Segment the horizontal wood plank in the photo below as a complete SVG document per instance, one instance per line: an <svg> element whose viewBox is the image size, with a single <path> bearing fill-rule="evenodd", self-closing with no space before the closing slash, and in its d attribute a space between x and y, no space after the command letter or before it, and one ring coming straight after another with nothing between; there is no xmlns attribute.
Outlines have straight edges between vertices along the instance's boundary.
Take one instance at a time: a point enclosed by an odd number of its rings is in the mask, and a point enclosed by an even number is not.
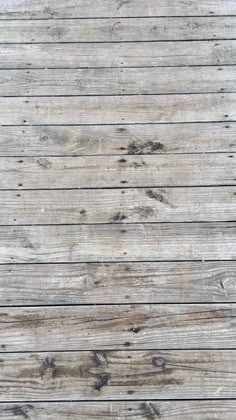
<svg viewBox="0 0 236 420"><path fill-rule="evenodd" d="M236 212L236 187L194 187L196 188L126 189L110 189L102 190L98 189L80 190L56 190L46 191L42 190L28 191L0 191L0 220L2 225L60 224L73 223L78 224L111 223L168 222L215 221L234 221Z"/></svg>
<svg viewBox="0 0 236 420"><path fill-rule="evenodd" d="M142 41L179 40L229 39L236 38L236 16L223 16L221 17L199 17L171 18L156 18L102 19L84 19L86 20L71 19L63 20L63 19L27 21L23 20L9 21L0 21L0 43L49 42L97 42Z"/></svg>
<svg viewBox="0 0 236 420"><path fill-rule="evenodd" d="M234 349L236 345L235 329L236 309L236 304L184 304L148 305L119 305L42 307L4 308L0 309L0 346L2 352L27 351L48 351L112 349L163 349L213 349L217 348ZM207 389L204 393L207 399ZM141 395L136 395L136 398L141 398ZM230 362L230 369L234 368ZM149 378L147 374L147 383L149 383ZM142 373L142 382L145 377ZM224 360L228 358L223 354Z"/></svg>
<svg viewBox="0 0 236 420"><path fill-rule="evenodd" d="M123 303L162 303L227 302L236 302L236 262L218 262L204 262L154 263L117 263L111 264L107 263L59 264L40 264L0 265L0 306L29 305L96 304Z"/></svg>
<svg viewBox="0 0 236 420"><path fill-rule="evenodd" d="M222 121L236 121L236 93L227 93L221 94L217 93L215 94L151 95L115 96L83 96L67 97L38 97L30 98L20 97L16 98L8 97L4 97L0 98L0 106L1 110L0 119L0 125L11 125L70 124L102 124L143 123L195 122Z"/></svg>
<svg viewBox="0 0 236 420"><path fill-rule="evenodd" d="M0 415L7 420L23 420L26 414L30 420L37 418L51 420L65 420L69 415L70 420L86 420L90 419L97 420L116 420L121 417L124 420L150 420L155 419L174 420L189 420L190 417L193 420L206 420L206 418L211 418L215 420L232 420L236 414L236 404L235 400L175 401L169 400L165 401L110 402L81 402L33 403L16 403L0 404Z"/></svg>
<svg viewBox="0 0 236 420"><path fill-rule="evenodd" d="M236 360L235 351L177 351L109 352L96 351L92 352L44 354L40 353L26 354L14 354L2 355L0 380L1 388L0 397L1 401L37 400L78 399L89 400L121 399L154 398L181 398L184 392L185 398L235 398L236 392L236 375L235 364ZM156 402L153 406L148 403L142 405L142 412L155 411L160 403ZM28 407L31 416L34 412L32 408Z"/></svg>
<svg viewBox="0 0 236 420"><path fill-rule="evenodd" d="M121 224L89 225L28 226L0 227L0 263L11 263L76 262L134 261L203 260L228 260L236 258L236 224L232 222L220 222L216 223L194 223L190 225L186 223L172 224L129 224L125 226Z"/></svg>
<svg viewBox="0 0 236 420"><path fill-rule="evenodd" d="M161 124L157 125L153 124L120 125L116 126L111 125L99 126L40 126L6 127L2 126L0 132L0 156L28 156L83 155L152 154L210 152L236 152L236 122L219 123L215 123Z"/></svg>
<svg viewBox="0 0 236 420"><path fill-rule="evenodd" d="M175 0L175 2L168 0L159 0L158 3L154 0L149 0L148 5L138 0L123 1L119 0L89 0L85 2L82 0L73 1L75 0L51 0L49 5L47 0L35 0L31 5L27 2L19 0L5 0L0 9L0 16L2 19L21 18L27 19L36 18L60 18L101 17L134 16L185 16L204 15L232 15L236 14L236 6L234 0L202 0L198 2L191 0L187 2L182 0Z"/></svg>
<svg viewBox="0 0 236 420"><path fill-rule="evenodd" d="M160 66L213 65L236 64L236 40L226 40L218 41L213 41L149 42L106 43L70 43L62 44L58 43L38 44L1 44L0 49L0 69L33 68L67 68L112 67Z"/></svg>
<svg viewBox="0 0 236 420"><path fill-rule="evenodd" d="M45 70L41 69L35 70L0 70L0 96L39 96L50 95L54 96L61 95L67 96L74 95L96 95L151 94L185 93L236 92L236 66L228 66L220 67L216 66L202 67L194 66L196 67L143 68L107 69L51 69Z"/></svg>
<svg viewBox="0 0 236 420"><path fill-rule="evenodd" d="M20 189L89 188L136 187L191 186L236 185L236 175L235 154L199 154L153 155L119 156L101 156L41 157L37 158L29 157L22 158L2 157L0 169L0 189ZM151 197L153 201L158 201L170 207L170 204L165 202L165 196Z"/></svg>

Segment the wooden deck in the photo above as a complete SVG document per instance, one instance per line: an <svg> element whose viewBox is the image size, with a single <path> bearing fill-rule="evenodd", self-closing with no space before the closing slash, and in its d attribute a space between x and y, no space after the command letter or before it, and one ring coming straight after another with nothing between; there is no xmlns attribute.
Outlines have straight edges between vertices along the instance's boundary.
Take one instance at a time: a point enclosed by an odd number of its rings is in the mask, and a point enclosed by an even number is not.
<svg viewBox="0 0 236 420"><path fill-rule="evenodd" d="M0 420L236 420L236 105L236 0L5 0L0 3L0 340Z"/></svg>

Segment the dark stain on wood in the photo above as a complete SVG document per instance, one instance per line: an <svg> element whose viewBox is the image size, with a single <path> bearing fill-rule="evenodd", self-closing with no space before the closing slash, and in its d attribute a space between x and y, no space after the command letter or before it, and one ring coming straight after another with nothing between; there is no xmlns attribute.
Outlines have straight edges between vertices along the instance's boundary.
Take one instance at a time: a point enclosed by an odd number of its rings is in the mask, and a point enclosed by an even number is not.
<svg viewBox="0 0 236 420"><path fill-rule="evenodd" d="M112 222L114 223L116 222L120 222L128 218L127 217L126 215L125 215L121 212L117 212L112 218Z"/></svg>
<svg viewBox="0 0 236 420"><path fill-rule="evenodd" d="M129 330L130 331L136 334L140 332L141 331L141 327L135 327L137 328L134 327Z"/></svg>
<svg viewBox="0 0 236 420"><path fill-rule="evenodd" d="M164 151L164 146L162 143L158 142L148 141L148 142L141 144L137 144L134 142L130 143L128 146L128 154L134 155L135 154L149 154L160 151Z"/></svg>
<svg viewBox="0 0 236 420"><path fill-rule="evenodd" d="M106 367L108 366L108 362L106 353L102 351L94 351L93 354L96 364L97 367Z"/></svg>
<svg viewBox="0 0 236 420"><path fill-rule="evenodd" d="M144 206L139 206L135 208L134 211L138 213L141 217L146 218L147 218L152 215L153 215L154 211L152 207Z"/></svg>
<svg viewBox="0 0 236 420"><path fill-rule="evenodd" d="M119 10L123 7L122 6L130 3L130 0L118 0L117 10Z"/></svg>
<svg viewBox="0 0 236 420"><path fill-rule="evenodd" d="M41 375L40 375L42 379L46 377L49 379L50 378L55 378L57 374L57 369L55 363L55 358L51 357L48 356L43 362L40 371Z"/></svg>
<svg viewBox="0 0 236 420"><path fill-rule="evenodd" d="M146 195L150 198L154 199L160 202L161 203L162 203L171 207L172 208L176 207L175 206L169 202L167 198L162 194L156 192L150 189L146 191Z"/></svg>
<svg viewBox="0 0 236 420"><path fill-rule="evenodd" d="M141 411L145 413L144 414L147 419L153 420L160 419L161 417L161 415L159 411L156 406L152 403L148 402L141 404Z"/></svg>
<svg viewBox="0 0 236 420"><path fill-rule="evenodd" d="M154 357L152 360L152 362L153 366L160 367L164 368L166 363L164 359L160 357Z"/></svg>
<svg viewBox="0 0 236 420"><path fill-rule="evenodd" d="M42 167L46 169L47 169L51 168L52 164L48 159L43 158L39 158L38 160L37 158L37 163Z"/></svg>
<svg viewBox="0 0 236 420"><path fill-rule="evenodd" d="M110 379L110 374L106 373L105 374L101 374L98 378L98 379L95 385L95 389L98 391L102 391L100 390L105 386L107 386Z"/></svg>
<svg viewBox="0 0 236 420"><path fill-rule="evenodd" d="M136 169L146 165L145 161L140 162L142 163L136 162L131 163L130 167L132 167Z"/></svg>
<svg viewBox="0 0 236 420"><path fill-rule="evenodd" d="M17 405L15 406L11 409L9 410L8 408L8 411L13 411L11 412L15 415L14 416L23 418L24 419L30 419L30 411L31 411L35 408L31 405L29 404L25 404L27 405L21 406Z"/></svg>

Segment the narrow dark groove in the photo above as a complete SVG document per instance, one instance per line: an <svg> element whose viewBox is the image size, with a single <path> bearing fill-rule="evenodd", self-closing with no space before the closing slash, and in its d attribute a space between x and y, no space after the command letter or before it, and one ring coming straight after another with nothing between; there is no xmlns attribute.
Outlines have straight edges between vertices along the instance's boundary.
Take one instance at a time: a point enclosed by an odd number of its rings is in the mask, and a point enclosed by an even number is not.
<svg viewBox="0 0 236 420"><path fill-rule="evenodd" d="M63 307L67 308L70 307L92 307L96 308L98 306L132 306L134 305L138 307L141 307L145 305L155 306L170 305L174 305L178 307L179 305L184 306L189 306L194 305L203 306L203 307L209 304L214 307L214 306L225 305L225 306L232 305L236 305L236 302L221 302L223 303L215 302L189 302L183 303L173 302L160 303L162 302L156 303L149 303L151 302L143 303L137 303L131 302L133 303L121 303L123 304L115 303L110 304L106 303L97 303L87 304L89 303L81 304L55 304L49 305L51 304L41 305L27 305L27 308L43 307L41 308L48 307L52 308ZM10 306L13 307L18 307L22 308L26 305L17 305L15 306ZM9 306L4 305L0 305L0 308L5 308ZM135 351L135 349L132 350Z"/></svg>
<svg viewBox="0 0 236 420"><path fill-rule="evenodd" d="M68 17L38 18L20 18L14 17L16 18L0 18L0 21L6 22L9 21L39 21L44 20L42 21L69 20L91 20L124 19L164 19L162 18L171 19L182 18L186 19L193 18L208 18L227 17L236 17L236 15L232 14L226 14L228 15L220 14L222 15L212 14L209 14L205 15L170 15L157 15L159 16L154 15L150 16L151 15L133 16L120 16L122 15L102 17L97 16L93 17L94 16L88 17Z"/></svg>
<svg viewBox="0 0 236 420"><path fill-rule="evenodd" d="M2 191L14 191L18 192L23 191L63 191L90 190L113 190L120 189L118 190L125 189L125 190L132 189L146 189L150 188L154 189L167 188L199 188L220 187L235 187L236 183L234 184L223 184L225 185L220 184L216 185L217 184L201 185L183 185L179 186L167 185L148 185L140 186L134 187L136 186L122 187L102 187L96 188L92 187L74 188L27 188L29 189L23 188L16 188L0 189L0 193Z"/></svg>
<svg viewBox="0 0 236 420"><path fill-rule="evenodd" d="M179 121L157 122L140 122L134 123L130 122L124 123L126 122L110 123L103 123L77 124L73 123L67 124L66 123L62 124L11 124L1 124L1 127L62 127L77 127L96 126L94 127L101 126L126 126L153 125L170 125L193 124L204 124L215 123L213 124L223 123L227 124L228 123L235 123L236 121L236 120L231 120L227 119L225 120L219 120L197 121Z"/></svg>
<svg viewBox="0 0 236 420"><path fill-rule="evenodd" d="M31 350L23 351L3 351L5 352L0 351L0 355L15 354L34 354L57 353L86 353L86 352L90 353L94 351L99 351L108 353L109 352L123 352L127 353L150 352L165 352L163 351L173 352L177 351L192 352L203 351L201 352L210 351L214 352L221 351L228 351L226 352L232 351L232 352L236 351L236 348L199 348L192 348L187 348L189 349L183 348L150 348L144 349L146 348L132 350L127 348L123 349L119 348L106 349L94 348L84 350L49 350L51 349L40 351L29 351Z"/></svg>
<svg viewBox="0 0 236 420"><path fill-rule="evenodd" d="M55 95L16 95L18 96L12 95L0 95L0 98L56 98L54 99L59 98L82 97L127 97L154 96L174 96L178 95L180 96L185 95L183 96L192 95L217 95L221 94L225 95L229 94L236 93L236 87L235 90L231 91L227 90L221 91L222 90L216 91L210 91L188 92L175 92L153 93L125 93L103 94L77 94L63 95L59 94Z"/></svg>
<svg viewBox="0 0 236 420"><path fill-rule="evenodd" d="M4 404L10 405L19 404L35 403L36 404L44 403L51 404L55 403L59 404L70 403L92 403L96 404L111 403L113 402L118 403L124 403L147 402L160 402L177 401L175 402L181 401L185 402L206 401L236 401L236 399L227 397L225 398L219 398L188 398L182 399L184 398L175 399L177 398L156 399L150 398L152 399L119 399L121 400L113 399L107 399L109 400L104 399L100 400L94 399L86 399L88 400L80 399L72 399L64 400L66 399L54 400L15 400L7 401L9 400L4 401L4 400L0 402L0 406Z"/></svg>
<svg viewBox="0 0 236 420"><path fill-rule="evenodd" d="M47 70L60 70L93 69L121 69L128 68L126 69L151 68L176 68L209 67L227 67L231 66L232 67L236 66L236 62L234 63L219 63L218 65L214 64L209 64L203 65L199 64L193 65L163 65L155 66L157 65L150 66L152 65L146 66L148 65L142 66L127 66L123 65L119 66L106 66L90 67L86 66L76 67L47 67ZM45 70L45 66L40 67L26 66L24 67L0 67L0 71L5 70L3 71L14 70Z"/></svg>
<svg viewBox="0 0 236 420"><path fill-rule="evenodd" d="M230 150L226 151L213 151L191 152L175 152L143 153L133 154L131 155L128 151L124 153L117 155L117 153L101 154L62 154L58 155L54 154L46 154L40 155L36 154L32 155L27 155L23 154L17 155L0 155L0 159L3 158L13 158L11 159L20 158L36 158L34 159L43 158L69 158L100 157L112 157L110 158L117 157L127 156L138 157L140 156L145 157L149 157L153 156L158 157L162 157L174 155L174 156L187 155L195 155L199 156L206 155L221 155L236 154L236 142L235 144L235 151ZM183 186L178 186L175 188L180 188ZM119 187L117 188L123 189L123 187ZM93 188L96 189L102 189L100 188ZM127 190L130 187L126 187ZM132 188L138 188L137 186ZM111 188L116 188L114 187L108 187ZM222 185L222 187L224 186L226 185ZM107 188L102 188L105 189Z"/></svg>
<svg viewBox="0 0 236 420"><path fill-rule="evenodd" d="M121 44L131 43L133 44L146 43L173 43L196 42L203 42L226 41L235 41L236 39L236 38L205 38L201 39L179 39L181 40L176 39L170 40L172 39L154 40L135 40L101 41L58 41L44 42L40 41L36 42L0 42L0 45L46 45L59 44L63 45L70 44Z"/></svg>
<svg viewBox="0 0 236 420"><path fill-rule="evenodd" d="M132 261L128 260L116 261L109 260L109 261L99 261L67 262L41 262L19 263L0 263L0 266L6 267L11 266L31 266L31 265L35 266L39 266L43 265L46 266L51 265L49 266L62 265L83 265L87 264L92 265L102 265L106 264L115 265L121 265L125 264L132 263L132 265L137 265L145 263L160 263L164 264L177 263L184 263L188 265L192 263L222 263L227 262L236 263L236 259L214 260L210 259L202 261L202 259L196 260L175 260L172 259L168 260L152 260Z"/></svg>
<svg viewBox="0 0 236 420"><path fill-rule="evenodd" d="M174 305L178 306L195 305L207 305L211 306L224 305L235 305L236 301L230 301L204 302L176 302L149 302L151 301L145 302L135 302L126 302L106 303L83 303L61 304L39 304L9 305L0 305L0 310L8 308L8 309L17 308L59 308L64 307L62 308L79 307L77 308L83 307L87 307L116 306L134 306L132 305L139 306L147 305L150 306L161 306ZM137 350L132 350L135 351Z"/></svg>
<svg viewBox="0 0 236 420"><path fill-rule="evenodd" d="M113 260L109 259L105 260L83 261L75 261L69 262L71 261L48 262L24 262L0 263L0 266L16 266L23 265L21 266L44 265L57 265L61 264L65 265L74 264L78 265L79 264L121 264L130 263L134 264L150 263L154 262L157 263L194 263L201 262L202 264L210 262L218 263L229 262L236 262L236 259L215 259L202 259L200 258L195 260L189 259L190 260L182 259L177 260L173 259L163 260L159 259L159 260L155 259L145 260L129 260L125 259L119 260Z"/></svg>
<svg viewBox="0 0 236 420"><path fill-rule="evenodd" d="M47 227L54 226L107 226L117 226L121 227L133 225L167 225L165 224L172 225L177 225L181 224L184 225L203 224L207 224L211 225L218 224L231 224L231 223L235 224L236 220L212 220L206 221L208 220L194 221L182 221L170 222L168 221L152 222L146 221L148 222L139 221L141 222L129 222L117 223L106 222L84 223L41 223L37 224L33 223L25 224L0 224L0 228L3 227L16 227L14 228L21 227L32 227L43 226Z"/></svg>

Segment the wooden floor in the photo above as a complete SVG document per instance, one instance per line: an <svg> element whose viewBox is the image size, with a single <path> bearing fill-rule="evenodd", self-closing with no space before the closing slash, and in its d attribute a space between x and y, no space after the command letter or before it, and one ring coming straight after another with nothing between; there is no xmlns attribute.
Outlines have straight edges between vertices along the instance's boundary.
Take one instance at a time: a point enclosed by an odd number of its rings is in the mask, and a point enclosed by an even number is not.
<svg viewBox="0 0 236 420"><path fill-rule="evenodd" d="M232 420L236 419L236 74L236 0L5 0L0 3L0 316L0 420L7 420Z"/></svg>

